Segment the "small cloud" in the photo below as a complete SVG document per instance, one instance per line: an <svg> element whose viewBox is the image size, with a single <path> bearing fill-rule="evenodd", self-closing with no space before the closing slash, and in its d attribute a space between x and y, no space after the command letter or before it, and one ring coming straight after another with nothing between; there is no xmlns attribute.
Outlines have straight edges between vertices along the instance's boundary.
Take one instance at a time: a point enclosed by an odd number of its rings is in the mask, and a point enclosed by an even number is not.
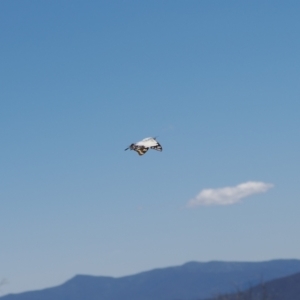
<svg viewBox="0 0 300 300"><path fill-rule="evenodd" d="M202 206L215 205L230 205L234 204L238 202L243 198L250 196L254 194L262 193L267 191L275 185L269 183L249 181L249 182L242 183L236 186L231 187L227 187L216 189L206 189L202 190L199 194L188 202L187 207L191 208L202 205Z"/></svg>

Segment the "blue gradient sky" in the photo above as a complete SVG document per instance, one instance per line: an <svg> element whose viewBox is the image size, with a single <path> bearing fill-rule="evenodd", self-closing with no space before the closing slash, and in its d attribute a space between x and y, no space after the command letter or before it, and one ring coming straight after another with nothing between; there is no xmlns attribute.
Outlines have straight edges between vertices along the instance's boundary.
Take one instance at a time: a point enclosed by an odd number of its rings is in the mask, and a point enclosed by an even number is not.
<svg viewBox="0 0 300 300"><path fill-rule="evenodd" d="M1 287L0 295L58 285L77 274L122 276L154 268L180 264L193 260L266 260L276 258L300 258L299 230L300 226L299 158L300 148L300 1L73 1L1 0L0 5L1 64L0 71L1 129L0 208L0 278L6 278L9 283ZM186 207L188 201L204 189L235 186L248 181L260 181L275 185L268 192L250 196L235 205ZM157 136L164 149L162 153L150 151L143 157L123 149L146 136Z"/></svg>

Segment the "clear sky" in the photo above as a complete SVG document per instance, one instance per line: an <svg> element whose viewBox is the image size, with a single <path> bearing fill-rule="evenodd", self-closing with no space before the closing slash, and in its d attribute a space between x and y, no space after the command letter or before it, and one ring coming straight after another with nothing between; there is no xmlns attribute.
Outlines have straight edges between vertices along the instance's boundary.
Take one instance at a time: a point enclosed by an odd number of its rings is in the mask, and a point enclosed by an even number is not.
<svg viewBox="0 0 300 300"><path fill-rule="evenodd" d="M300 178L299 174L300 164L300 1L284 1L149 1L1 0L0 5L0 30L1 40L0 91L1 173L0 188L0 279L7 279L8 284L1 286L0 295L59 285L76 274L123 276L154 268L178 265L193 260L199 261L220 260L253 261L280 258L300 258ZM157 136L164 152L150 151L140 158L134 151L123 151L127 146L149 136Z"/></svg>

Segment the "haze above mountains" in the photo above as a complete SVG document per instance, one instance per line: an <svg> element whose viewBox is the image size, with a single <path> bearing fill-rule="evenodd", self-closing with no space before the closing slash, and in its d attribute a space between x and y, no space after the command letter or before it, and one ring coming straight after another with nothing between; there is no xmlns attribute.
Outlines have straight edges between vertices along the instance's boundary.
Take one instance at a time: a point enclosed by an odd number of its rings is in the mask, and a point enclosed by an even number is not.
<svg viewBox="0 0 300 300"><path fill-rule="evenodd" d="M119 278L100 276L77 275L60 286L17 294L10 294L0 298L2 300L104 300L172 300L179 299L183 300L202 299L207 299L217 295L234 292L238 289L245 290L250 287L253 287L261 283L273 280L270 286L274 290L284 282L289 285L293 285L299 286L300 275L293 275L300 272L300 260L274 260L263 262L229 262L215 261L203 263L199 262L190 262L180 266L157 269ZM292 279L285 279L285 277L292 275ZM294 290L290 287L290 291Z"/></svg>

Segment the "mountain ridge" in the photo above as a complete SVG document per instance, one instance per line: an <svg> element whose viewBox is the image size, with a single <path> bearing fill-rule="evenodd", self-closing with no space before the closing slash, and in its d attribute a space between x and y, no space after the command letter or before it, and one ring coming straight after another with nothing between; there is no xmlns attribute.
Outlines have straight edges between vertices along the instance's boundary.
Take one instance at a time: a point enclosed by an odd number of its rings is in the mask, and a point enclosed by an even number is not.
<svg viewBox="0 0 300 300"><path fill-rule="evenodd" d="M227 262L221 261L199 262L193 261L185 263L179 266L174 266L163 268L158 268L131 275L119 277L84 275L79 274L75 276L58 286L35 291L30 291L17 294L10 294L0 297L0 300L96 300L168 300L181 299L185 300L200 299L206 299L215 294L232 292L237 285L241 289L245 289L261 282L262 280L267 281L300 272L300 260L294 259L287 260L283 259L274 260L258 262Z"/></svg>
<svg viewBox="0 0 300 300"><path fill-rule="evenodd" d="M232 294L222 294L212 298L206 299L207 300L237 300L235 299L244 300L259 300L263 299L282 300L296 300L300 298L300 272L290 275L265 282L261 282L259 285L251 287L243 291L238 291Z"/></svg>

